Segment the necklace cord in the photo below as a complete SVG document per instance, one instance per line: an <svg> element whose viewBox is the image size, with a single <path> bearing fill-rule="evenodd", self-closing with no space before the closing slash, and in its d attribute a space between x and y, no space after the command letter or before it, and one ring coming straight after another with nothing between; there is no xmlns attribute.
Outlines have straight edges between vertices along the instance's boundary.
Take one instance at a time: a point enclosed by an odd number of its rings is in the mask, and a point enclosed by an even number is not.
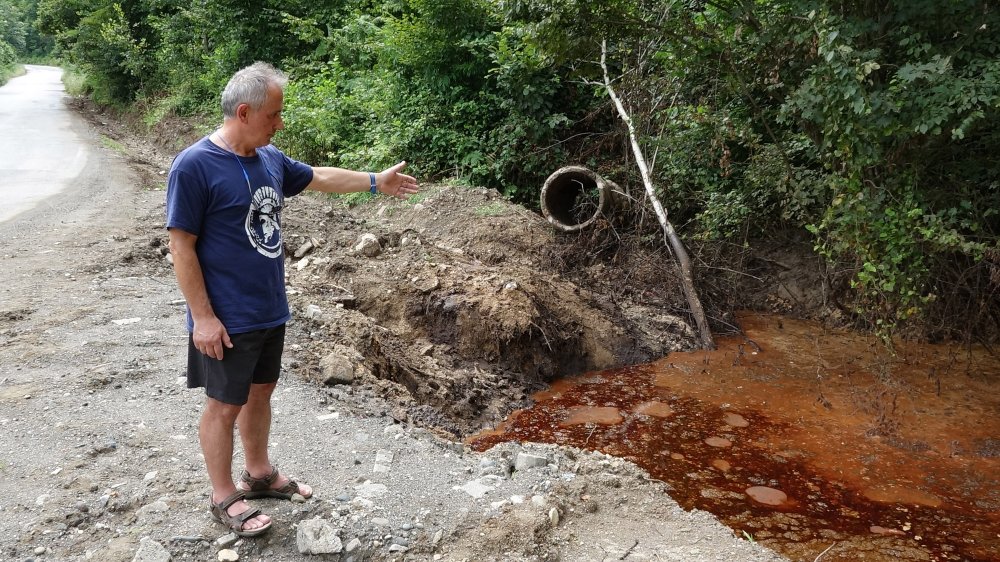
<svg viewBox="0 0 1000 562"><path fill-rule="evenodd" d="M247 183L248 191L252 200L253 193L248 173L239 157L220 131L216 131L218 138L224 143L226 147L235 158L241 169Z"/></svg>

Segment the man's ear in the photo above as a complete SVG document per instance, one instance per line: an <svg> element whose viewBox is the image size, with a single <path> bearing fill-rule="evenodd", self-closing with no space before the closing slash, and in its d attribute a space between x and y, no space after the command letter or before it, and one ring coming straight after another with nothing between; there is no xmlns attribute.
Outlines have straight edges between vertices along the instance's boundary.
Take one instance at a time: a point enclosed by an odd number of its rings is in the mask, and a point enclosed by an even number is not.
<svg viewBox="0 0 1000 562"><path fill-rule="evenodd" d="M249 109L249 104L244 103L239 105L236 111L236 115L239 120L244 123L247 121Z"/></svg>

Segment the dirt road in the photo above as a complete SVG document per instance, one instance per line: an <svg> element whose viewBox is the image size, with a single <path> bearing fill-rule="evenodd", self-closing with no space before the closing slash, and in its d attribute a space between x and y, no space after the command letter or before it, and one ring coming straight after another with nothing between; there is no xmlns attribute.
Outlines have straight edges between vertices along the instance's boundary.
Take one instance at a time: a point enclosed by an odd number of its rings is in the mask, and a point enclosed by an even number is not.
<svg viewBox="0 0 1000 562"><path fill-rule="evenodd" d="M0 130L6 131L0 138L0 168L4 176L0 192L4 198L0 209L0 222L27 210L57 193L71 187L84 171L92 154L91 145L81 142L81 135L92 134L83 125L82 121L63 105L65 94L60 80L62 72L59 68L33 65L26 65L26 75L15 78L0 88Z"/></svg>
<svg viewBox="0 0 1000 562"><path fill-rule="evenodd" d="M265 538L236 541L207 515L208 486L197 441L197 421L203 397L182 385L184 346L183 305L162 249L162 175L168 159L101 147L100 135L74 116L69 122L88 156L66 191L0 224L0 295L0 560L216 560L222 550L233 550L241 560L290 561L308 559L311 551L317 560L592 561L614 560L775 561L782 559L758 545L739 539L707 513L683 511L653 482L629 463L601 455L545 446L507 444L480 454L393 415L405 403L375 383L329 386L315 383L315 351L329 326L302 317L307 304L321 301L303 280L309 268L294 267L294 313L283 381L276 394L272 456L285 472L315 487L315 498L303 504L260 499L259 505L277 521ZM355 220L384 236L391 212L381 222L371 214ZM323 213L322 201L303 200L291 211ZM382 334L395 328L375 326Z"/></svg>

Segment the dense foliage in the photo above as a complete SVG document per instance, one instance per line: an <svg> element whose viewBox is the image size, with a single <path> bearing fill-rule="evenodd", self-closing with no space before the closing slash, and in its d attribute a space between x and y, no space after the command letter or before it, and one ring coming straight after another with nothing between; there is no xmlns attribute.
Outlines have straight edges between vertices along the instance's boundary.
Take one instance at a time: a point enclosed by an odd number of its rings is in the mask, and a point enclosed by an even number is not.
<svg viewBox="0 0 1000 562"><path fill-rule="evenodd" d="M0 22L0 64L7 46L24 52L28 27L54 38L57 53L86 72L93 96L108 103L143 102L154 118L167 112L214 114L218 92L232 71L255 60L273 61L294 76L286 94L286 131L279 140L292 154L311 163L373 169L407 157L423 178L458 176L532 204L547 173L570 162L590 166L623 185L637 182L620 123L599 83L600 44L607 40L615 85L640 130L660 194L688 239L741 241L779 228L809 229L829 263L834 299L887 336L902 325L930 335L952 335L947 326L978 327L997 332L1000 174L993 151L1000 141L1000 12L986 0L846 0L828 3L810 0L344 0L337 2L254 0L242 2L159 0L0 0L9 16Z"/></svg>

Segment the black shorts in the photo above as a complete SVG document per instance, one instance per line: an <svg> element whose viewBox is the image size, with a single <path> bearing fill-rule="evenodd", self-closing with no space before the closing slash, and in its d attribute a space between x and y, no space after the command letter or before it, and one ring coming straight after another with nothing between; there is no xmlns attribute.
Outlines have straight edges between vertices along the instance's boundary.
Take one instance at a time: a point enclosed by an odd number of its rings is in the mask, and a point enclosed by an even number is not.
<svg viewBox="0 0 1000 562"><path fill-rule="evenodd" d="M223 348L223 360L212 359L196 349L193 342L193 336L189 335L187 382L188 388L205 388L207 396L225 403L235 405L246 404L252 384L275 383L279 377L285 332L285 325L239 334L229 334L234 348Z"/></svg>

